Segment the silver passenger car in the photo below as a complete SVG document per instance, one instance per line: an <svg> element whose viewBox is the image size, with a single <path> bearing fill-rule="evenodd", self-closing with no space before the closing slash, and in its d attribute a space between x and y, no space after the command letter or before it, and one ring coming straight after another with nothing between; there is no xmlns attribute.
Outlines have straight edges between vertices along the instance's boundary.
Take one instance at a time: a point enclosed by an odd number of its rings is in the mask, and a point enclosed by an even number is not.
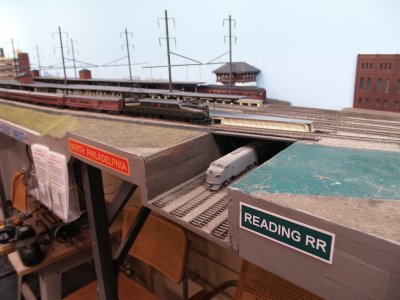
<svg viewBox="0 0 400 300"><path fill-rule="evenodd" d="M206 176L207 188L211 190L219 190L223 186L225 186L231 182L233 178L237 176L247 169L251 168L253 166L257 163L257 145L252 143L248 144L248 145L241 147L226 155L211 163L209 167L206 172Z"/></svg>

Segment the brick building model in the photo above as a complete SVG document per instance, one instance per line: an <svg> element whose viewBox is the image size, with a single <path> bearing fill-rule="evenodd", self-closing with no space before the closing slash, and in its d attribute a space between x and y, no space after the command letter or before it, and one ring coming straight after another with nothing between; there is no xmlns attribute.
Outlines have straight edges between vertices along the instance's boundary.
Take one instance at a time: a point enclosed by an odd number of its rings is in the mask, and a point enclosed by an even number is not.
<svg viewBox="0 0 400 300"><path fill-rule="evenodd" d="M400 112L400 54L394 54L390 55L382 54L369 55L363 54L358 54L357 64L355 86L353 107L358 108L379 110Z"/></svg>
<svg viewBox="0 0 400 300"><path fill-rule="evenodd" d="M232 62L232 81L234 85L241 84L246 84L250 83L256 86L256 75L260 73L260 70L244 62ZM217 76L217 82L225 84L230 84L230 67L229 63L228 63L213 71Z"/></svg>
<svg viewBox="0 0 400 300"><path fill-rule="evenodd" d="M265 100L267 96L265 88L256 87L256 76L262 71L244 62L232 62L232 81L233 87L232 92L234 95L245 96L251 98ZM230 64L228 63L213 71L216 75L218 84L212 85L201 86L198 88L198 92L203 93L230 94Z"/></svg>
<svg viewBox="0 0 400 300"><path fill-rule="evenodd" d="M30 68L29 56L28 53L24 53L19 51L16 52L16 58L5 57L4 52L2 48L0 48L0 80L13 80L17 79L22 83L32 83L32 76Z"/></svg>

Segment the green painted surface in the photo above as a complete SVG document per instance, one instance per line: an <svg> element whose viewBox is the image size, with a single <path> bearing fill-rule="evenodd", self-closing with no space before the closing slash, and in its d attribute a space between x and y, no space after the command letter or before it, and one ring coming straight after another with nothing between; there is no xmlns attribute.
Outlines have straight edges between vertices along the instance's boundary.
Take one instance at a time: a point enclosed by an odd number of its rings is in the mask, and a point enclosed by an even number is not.
<svg viewBox="0 0 400 300"><path fill-rule="evenodd" d="M366 150L303 144L293 144L233 185L233 187L250 194L256 192L313 195L381 199L400 200L400 152Z"/></svg>
<svg viewBox="0 0 400 300"><path fill-rule="evenodd" d="M78 126L79 122L77 119L69 115L59 115L41 112L29 109L16 107L4 104L0 104L0 118L31 129L43 135L48 135L57 138L63 138L67 132Z"/></svg>
<svg viewBox="0 0 400 300"><path fill-rule="evenodd" d="M59 114L43 112L32 109L23 108L0 103L0 119L6 120L33 130L42 135L47 135L57 138L64 138L68 132L75 133L96 141L111 145L118 148L126 150L136 149L149 149L142 152L151 153L181 143L204 134L203 131L164 127L147 124L146 125L123 122L116 120L102 120L97 118L83 117L75 117L68 114L69 109L59 110Z"/></svg>

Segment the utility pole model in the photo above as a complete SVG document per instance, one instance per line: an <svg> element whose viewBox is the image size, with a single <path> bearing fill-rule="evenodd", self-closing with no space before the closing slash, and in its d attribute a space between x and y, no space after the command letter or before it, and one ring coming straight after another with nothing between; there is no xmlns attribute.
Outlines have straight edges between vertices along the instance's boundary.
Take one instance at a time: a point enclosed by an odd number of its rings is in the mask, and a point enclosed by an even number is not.
<svg viewBox="0 0 400 300"><path fill-rule="evenodd" d="M225 23L225 21L228 21L229 23L229 36L228 34L229 40L229 61L230 79L230 95L232 95L232 88L233 84L232 71L232 37L235 37L235 43L236 41L236 36L232 36L232 28L231 30L232 21L234 22L234 26L236 26L236 20L232 19L231 16L230 14L228 19L224 19L223 23Z"/></svg>
<svg viewBox="0 0 400 300"><path fill-rule="evenodd" d="M57 47L61 49L62 62L64 75L64 84L67 85L67 78L65 64L64 52L64 48L63 44L61 28L59 26L58 28L58 32L60 43L60 47ZM53 32L53 38L54 36L55 32L54 34ZM68 39L68 35L67 33L67 37ZM54 49L57 48L56 46ZM67 48L68 50L68 47Z"/></svg>
<svg viewBox="0 0 400 300"><path fill-rule="evenodd" d="M171 19L174 21L174 25L175 24L175 20L172 18L168 18L167 10L165 10L165 14L164 21L165 19L166 37L164 38L160 38L159 41L161 47L161 39L165 39L166 40L167 50L168 67L169 81L169 89L171 93L173 88L172 83L171 67L170 52L170 48L169 41L170 39L174 39L176 45L176 39L172 37L172 38L169 37L168 20ZM157 21L161 19L163 18L159 18Z"/></svg>
<svg viewBox="0 0 400 300"><path fill-rule="evenodd" d="M130 81L132 81L132 75L131 66L130 53L129 48L130 46L128 38L128 33L129 33L131 34L131 37L133 37L132 34L133 33L129 32L126 28L124 32L125 36L126 44L127 54L129 70ZM133 44L132 47L133 49ZM123 46L122 47L123 49Z"/></svg>

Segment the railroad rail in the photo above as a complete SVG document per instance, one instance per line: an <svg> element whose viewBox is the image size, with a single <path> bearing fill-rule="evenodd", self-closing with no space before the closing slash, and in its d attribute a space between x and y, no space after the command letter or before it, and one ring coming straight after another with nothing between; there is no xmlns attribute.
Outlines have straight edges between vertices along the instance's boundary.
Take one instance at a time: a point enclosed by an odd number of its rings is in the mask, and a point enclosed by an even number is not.
<svg viewBox="0 0 400 300"><path fill-rule="evenodd" d="M387 125L400 124L400 117L390 116L380 116L373 115L366 113L354 113L342 111L323 112L319 112L319 110L311 109L304 109L300 110L283 108L283 109L277 108L263 107L260 112L279 116L283 115L289 117L294 116L298 117L302 117L310 119L337 120L338 118L345 119L362 122L368 122L372 121L382 123L382 125Z"/></svg>
<svg viewBox="0 0 400 300"><path fill-rule="evenodd" d="M205 181L206 177L204 173L187 182L174 190L149 202L154 208L160 209L165 213L173 215L189 226L195 227L196 229L212 235L222 241L226 239L228 235L228 206L229 198L226 187L218 191L211 191L206 188Z"/></svg>

